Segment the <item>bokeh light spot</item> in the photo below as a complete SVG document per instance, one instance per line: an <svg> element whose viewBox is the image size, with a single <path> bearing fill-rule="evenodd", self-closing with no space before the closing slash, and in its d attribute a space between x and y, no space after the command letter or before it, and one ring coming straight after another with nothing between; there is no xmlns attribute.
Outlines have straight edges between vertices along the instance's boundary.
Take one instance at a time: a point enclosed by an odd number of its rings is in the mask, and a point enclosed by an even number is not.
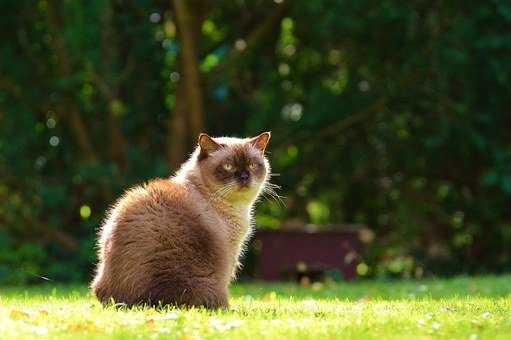
<svg viewBox="0 0 511 340"><path fill-rule="evenodd" d="M88 219L91 215L91 208L87 205L82 205L79 210L81 218L85 220Z"/></svg>
<svg viewBox="0 0 511 340"><path fill-rule="evenodd" d="M245 41L246 40L241 39L237 39L235 43L235 48L240 51L241 51L245 49L247 45Z"/></svg>
<svg viewBox="0 0 511 340"><path fill-rule="evenodd" d="M285 63L281 63L279 66L278 70L281 75L284 76L285 76L289 75L290 71L290 69L289 65Z"/></svg>
<svg viewBox="0 0 511 340"><path fill-rule="evenodd" d="M369 269L368 265L362 262L363 263L358 264L356 268L357 274L360 276L364 276L368 274L369 270Z"/></svg>
<svg viewBox="0 0 511 340"><path fill-rule="evenodd" d="M177 72L171 72L170 76L170 80L175 83L176 82L178 82L180 78L180 74Z"/></svg>
<svg viewBox="0 0 511 340"><path fill-rule="evenodd" d="M53 118L49 118L48 120L47 118L46 124L49 129L51 129L55 128L56 124L56 120Z"/></svg>
<svg viewBox="0 0 511 340"><path fill-rule="evenodd" d="M151 14L149 18L150 22L154 23L158 23L161 19L161 15L159 13L155 12Z"/></svg>
<svg viewBox="0 0 511 340"><path fill-rule="evenodd" d="M51 136L49 140L49 144L53 147L55 147L59 145L60 141L59 137L55 136Z"/></svg>
<svg viewBox="0 0 511 340"><path fill-rule="evenodd" d="M303 106L299 103L292 103L285 105L282 109L282 117L286 120L294 121L295 122L300 120L302 116L303 112Z"/></svg>

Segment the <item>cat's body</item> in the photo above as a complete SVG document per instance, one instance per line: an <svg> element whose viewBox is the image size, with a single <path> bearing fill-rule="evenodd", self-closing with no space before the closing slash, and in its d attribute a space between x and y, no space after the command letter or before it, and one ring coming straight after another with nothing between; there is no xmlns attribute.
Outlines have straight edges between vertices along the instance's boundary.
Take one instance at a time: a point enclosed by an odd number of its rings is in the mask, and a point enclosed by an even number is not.
<svg viewBox="0 0 511 340"><path fill-rule="evenodd" d="M198 148L173 178L155 180L127 191L114 206L100 232L99 249L99 262L92 288L99 300L105 303L112 299L116 302L131 305L142 303L216 307L228 307L228 284L235 276L243 246L251 230L251 213L253 206L269 175L269 165L263 154L270 133L251 139L218 138L213 140L208 135L201 135Z"/></svg>

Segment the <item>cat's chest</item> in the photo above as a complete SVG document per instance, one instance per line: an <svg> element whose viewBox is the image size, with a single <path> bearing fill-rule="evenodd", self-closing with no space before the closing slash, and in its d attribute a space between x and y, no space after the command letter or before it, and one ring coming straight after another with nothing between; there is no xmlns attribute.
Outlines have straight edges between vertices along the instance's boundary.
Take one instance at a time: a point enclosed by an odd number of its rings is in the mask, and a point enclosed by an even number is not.
<svg viewBox="0 0 511 340"><path fill-rule="evenodd" d="M243 241L243 240L250 231L250 216L237 216L227 221L228 227L228 232L230 235L230 241L236 245Z"/></svg>
<svg viewBox="0 0 511 340"><path fill-rule="evenodd" d="M198 194L194 199L197 209L205 224L215 232L219 237L223 238L234 253L238 253L239 249L246 238L250 233L251 229L251 204L244 204L234 205L226 202L216 201L213 199L202 199Z"/></svg>

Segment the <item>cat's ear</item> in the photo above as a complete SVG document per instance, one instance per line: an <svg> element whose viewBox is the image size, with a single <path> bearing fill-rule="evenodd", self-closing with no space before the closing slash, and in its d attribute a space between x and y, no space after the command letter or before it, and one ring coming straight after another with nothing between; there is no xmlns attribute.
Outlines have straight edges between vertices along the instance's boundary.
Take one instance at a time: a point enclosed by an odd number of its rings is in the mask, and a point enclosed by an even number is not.
<svg viewBox="0 0 511 340"><path fill-rule="evenodd" d="M200 147L201 151L201 155L206 156L211 153L215 151L216 151L222 147L222 145L214 141L210 136L205 133L201 133L198 138L198 144Z"/></svg>
<svg viewBox="0 0 511 340"><path fill-rule="evenodd" d="M250 144L254 146L254 147L262 152L264 152L269 141L271 137L271 132L264 132L250 140Z"/></svg>

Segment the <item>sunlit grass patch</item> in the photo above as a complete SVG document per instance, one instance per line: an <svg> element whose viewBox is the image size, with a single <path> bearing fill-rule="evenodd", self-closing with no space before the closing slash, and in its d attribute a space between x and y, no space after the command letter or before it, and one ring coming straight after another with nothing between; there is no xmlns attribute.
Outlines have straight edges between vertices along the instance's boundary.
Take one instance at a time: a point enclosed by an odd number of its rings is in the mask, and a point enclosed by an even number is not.
<svg viewBox="0 0 511 340"><path fill-rule="evenodd" d="M293 284L273 284L261 283L239 284L232 287L231 309L227 310L213 311L202 309L179 309L168 307L157 309L144 307L130 308L102 307L90 294L85 286L50 286L3 288L0 295L0 339L15 338L103 338L200 339L242 339L267 338L290 339L345 338L389 339L436 338L475 339L508 339L511 335L511 276L416 281L334 283L303 287Z"/></svg>

